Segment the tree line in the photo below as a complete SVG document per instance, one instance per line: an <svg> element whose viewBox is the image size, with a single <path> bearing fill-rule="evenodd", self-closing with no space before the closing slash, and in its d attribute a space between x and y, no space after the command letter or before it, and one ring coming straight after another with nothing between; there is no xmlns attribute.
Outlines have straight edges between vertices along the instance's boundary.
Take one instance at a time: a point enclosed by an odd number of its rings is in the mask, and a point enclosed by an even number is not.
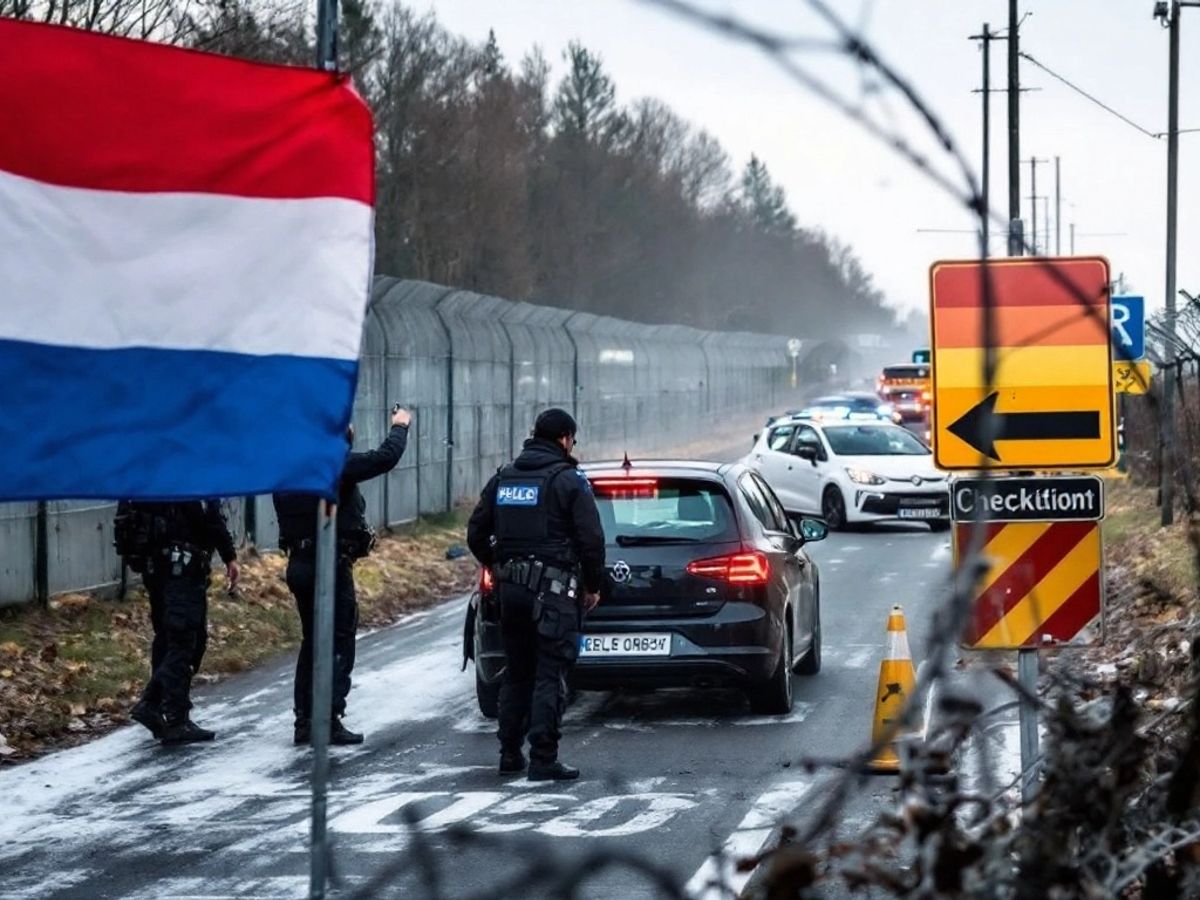
<svg viewBox="0 0 1200 900"><path fill-rule="evenodd" d="M480 47L447 32L434 17L385 0L342 0L338 57L375 113L377 157L377 271L496 295L653 323L677 322L707 329L746 330L813 336L842 334L847 331L890 332L897 327L871 277L850 249L817 229L801 227L763 160L752 156L738 172L719 142L656 99L618 103L616 85L598 56L578 41L563 50L562 77L552 78L550 61L538 47L515 62L503 57L494 34ZM265 61L311 65L314 4L307 0L0 0L0 13L152 39Z"/></svg>

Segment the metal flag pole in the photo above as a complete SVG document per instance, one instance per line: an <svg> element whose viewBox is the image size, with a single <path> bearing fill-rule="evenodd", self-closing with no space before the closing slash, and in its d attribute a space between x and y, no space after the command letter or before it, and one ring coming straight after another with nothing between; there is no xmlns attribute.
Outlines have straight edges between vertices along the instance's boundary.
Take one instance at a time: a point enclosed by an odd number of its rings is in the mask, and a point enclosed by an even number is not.
<svg viewBox="0 0 1200 900"><path fill-rule="evenodd" d="M324 900L329 875L329 851L327 829L327 794L329 775L328 751L331 719L333 664L333 615L336 556L336 504L321 499L317 504L314 608L313 675L313 695L310 736L313 754L309 898ZM318 0L316 67L324 71L337 71L337 34L338 0Z"/></svg>
<svg viewBox="0 0 1200 900"><path fill-rule="evenodd" d="M328 875L329 850L326 825L329 764L328 750L331 719L333 660L333 608L337 509L335 504L322 500L318 504L315 573L313 664L313 697L310 738L313 751L310 880L310 898L317 900L324 898Z"/></svg>

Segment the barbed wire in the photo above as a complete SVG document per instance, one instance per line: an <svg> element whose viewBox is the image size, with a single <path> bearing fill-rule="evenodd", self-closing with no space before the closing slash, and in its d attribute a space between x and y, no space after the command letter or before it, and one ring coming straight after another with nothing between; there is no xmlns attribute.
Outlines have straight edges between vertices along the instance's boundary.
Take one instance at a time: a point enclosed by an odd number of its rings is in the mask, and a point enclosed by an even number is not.
<svg viewBox="0 0 1200 900"><path fill-rule="evenodd" d="M770 897L801 896L819 879L841 875L850 885L873 885L901 894L938 895L948 879L987 885L988 896L1003 883L1011 889L1043 859L1047 850L1021 828L1022 801L1011 796L1030 770L985 794L961 790L956 774L944 775L945 754L980 736L988 714L950 692L943 692L937 711L953 723L932 734L924 747L912 747L911 765L901 773L901 800L848 844L833 839L849 800L862 789L865 766L887 745L915 724L933 687L948 680L960 634L964 633L976 589L987 568L983 554L987 526L975 523L932 617L926 664L903 712L877 742L841 759L801 759L804 767L829 771L832 777L803 830L785 820L780 846L743 863L769 869ZM796 85L832 107L896 154L979 221L980 259L987 259L987 232L993 222L1008 227L1007 218L984 206L974 171L931 106L865 39L862 22L854 30L822 0L806 0L806 4L833 33L833 38L782 35L680 0L642 0L688 23L758 49ZM1055 704L1027 691L1001 669L993 670L1019 698L1043 710L1054 739L1028 769L1040 770L1044 788L1034 804L1068 822L1078 773L1071 771L1073 753L1101 761L1127 752L1136 712L1120 690L1103 709L1076 710L1069 698L1080 683L1059 679ZM465 827L443 832L455 854L471 846L498 849L531 861L510 879L474 896L510 896L544 889L551 896L575 897L598 872L617 867L634 873L662 897L685 897L673 874L637 854L606 846L569 859L556 854L552 840L483 834ZM1147 829L1144 841L1118 835L1120 809L1109 808L1105 850L1094 856L1078 856L1078 889L1123 891L1199 835L1184 824ZM406 870L415 870L430 898L445 896L437 855L417 825L417 812L405 810L412 840L408 850L352 896L367 897ZM996 384L995 291L991 267L982 266L980 287L983 309L981 378L988 392ZM802 54L840 55L860 66L857 101L793 57ZM898 119L885 94L889 91L914 113L937 147L946 171L898 130ZM1079 315L1108 330L1099 299L1082 293L1051 261L1044 268L1079 308ZM1146 785L1125 783L1121 789L1145 821L1152 821L1155 803ZM1194 518L1196 499L1190 465L1181 466L1185 506ZM1193 525L1187 534L1200 572L1200 535ZM887 123L873 116L868 99L881 108ZM1182 713L1177 711L1156 718L1151 729ZM985 777L990 768L985 740L981 746ZM1127 845L1122 858L1110 849L1122 839ZM957 872L947 870L946 859L957 861ZM994 478L984 469L984 491ZM1026 343L1048 335L1049 325ZM1146 402L1158 413L1153 393ZM1190 697L1183 711L1196 708ZM899 862L906 851L909 869Z"/></svg>

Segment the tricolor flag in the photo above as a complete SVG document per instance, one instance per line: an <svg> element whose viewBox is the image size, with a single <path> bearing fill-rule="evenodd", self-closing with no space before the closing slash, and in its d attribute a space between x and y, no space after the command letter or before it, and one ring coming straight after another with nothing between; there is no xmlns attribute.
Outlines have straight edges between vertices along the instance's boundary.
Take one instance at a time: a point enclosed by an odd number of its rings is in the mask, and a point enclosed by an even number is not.
<svg viewBox="0 0 1200 900"><path fill-rule="evenodd" d="M314 70L264 65L51 26L0 19L0 437L0 499L117 497L172 498L291 491L332 494L342 465L372 264L373 136L370 112L343 77Z"/></svg>

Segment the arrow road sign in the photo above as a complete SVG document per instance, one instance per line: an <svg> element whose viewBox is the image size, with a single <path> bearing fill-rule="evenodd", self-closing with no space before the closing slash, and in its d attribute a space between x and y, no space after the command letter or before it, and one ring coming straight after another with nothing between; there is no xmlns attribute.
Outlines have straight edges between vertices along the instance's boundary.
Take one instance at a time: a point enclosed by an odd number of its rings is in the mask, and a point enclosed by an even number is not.
<svg viewBox="0 0 1200 900"><path fill-rule="evenodd" d="M998 393L994 392L947 427L948 431L996 462L1004 462L995 446L995 441L1072 440L1093 440L1099 438L1101 433L1100 412L1094 411L996 412Z"/></svg>
<svg viewBox="0 0 1200 900"><path fill-rule="evenodd" d="M937 467L947 470L1011 469L1023 470L1108 468L1116 460L1112 334L1109 301L1109 266L1101 257L935 262L931 270L932 379L933 385L932 443Z"/></svg>

